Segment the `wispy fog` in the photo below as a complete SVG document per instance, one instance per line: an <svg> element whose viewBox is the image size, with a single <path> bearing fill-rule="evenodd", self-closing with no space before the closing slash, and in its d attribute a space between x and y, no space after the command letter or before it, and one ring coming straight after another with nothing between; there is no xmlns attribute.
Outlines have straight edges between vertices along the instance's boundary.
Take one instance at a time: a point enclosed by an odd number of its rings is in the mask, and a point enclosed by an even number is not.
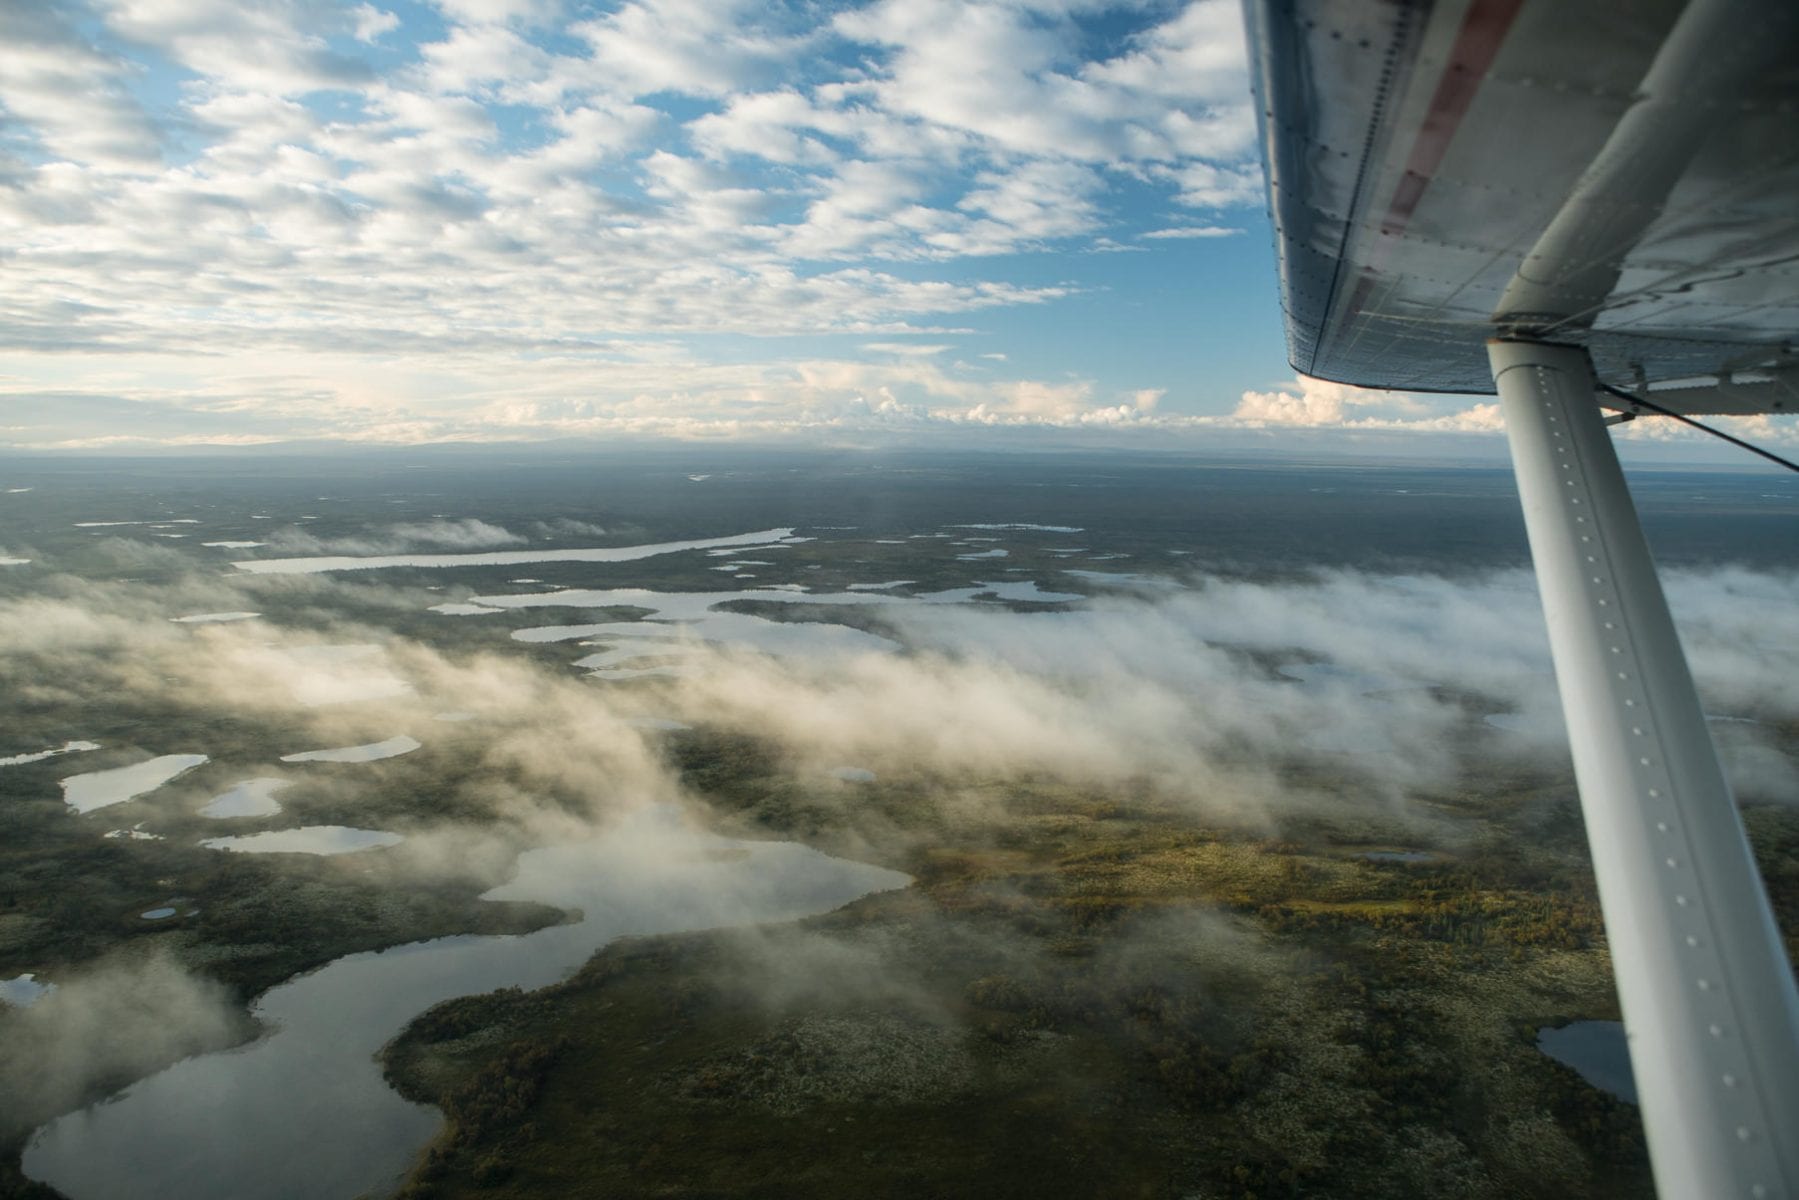
<svg viewBox="0 0 1799 1200"><path fill-rule="evenodd" d="M103 1083L121 1084L183 1056L228 1045L244 1036L247 1022L225 988L186 971L166 956L154 955L146 958L114 957L58 978L54 989L40 996L30 1007L11 1012L0 1034L0 1094L15 1101L0 1105L0 1135L19 1132L18 1121L38 1121Z"/></svg>
<svg viewBox="0 0 1799 1200"><path fill-rule="evenodd" d="M562 662L514 643L481 650L444 650L382 630L380 613L424 612L434 593L320 579L181 577L161 586L89 585L0 605L0 644L24 696L52 704L111 698L279 722L288 741L268 745L269 756L444 737L440 711L475 714L479 758L523 789L598 812L624 797L666 800L680 792L656 746L658 720L768 737L786 750L797 773L819 778L850 763L883 779L1033 775L1104 787L1142 781L1203 808L1250 813L1321 800L1296 796L1282 772L1294 764L1324 767L1354 783L1355 795L1401 806L1407 795L1451 782L1473 752L1533 762L1565 753L1535 586L1525 571L1500 571L1458 578L1337 571L1275 583L1204 577L1042 612L838 592L831 611L877 611L892 638L800 636L810 629L734 612L690 635L680 624L610 622L578 628ZM1718 733L1745 798L1793 799L1795 773L1772 742L1773 724L1799 716L1799 626L1792 575L1728 569L1670 572L1669 587L1709 711L1726 718ZM622 685L583 677L577 665L641 652L679 652L680 677ZM263 621L171 626L166 613L200 605L268 609L271 599L306 617L303 627ZM143 745L141 758L209 747ZM349 598L370 622L329 615Z"/></svg>
<svg viewBox="0 0 1799 1200"><path fill-rule="evenodd" d="M283 527L272 532L265 543L272 554L309 555L393 555L415 550L445 550L468 551L527 545L530 539L488 522L473 518L463 518L392 524L361 536L322 538L299 526Z"/></svg>

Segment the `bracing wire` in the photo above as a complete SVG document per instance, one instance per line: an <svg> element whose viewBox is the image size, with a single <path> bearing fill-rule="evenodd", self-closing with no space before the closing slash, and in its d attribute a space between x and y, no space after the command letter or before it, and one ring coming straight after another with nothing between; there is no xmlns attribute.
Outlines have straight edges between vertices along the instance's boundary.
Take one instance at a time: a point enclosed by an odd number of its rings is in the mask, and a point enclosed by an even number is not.
<svg viewBox="0 0 1799 1200"><path fill-rule="evenodd" d="M1771 452L1725 432L1659 405L1639 395L1601 381L1598 386L1603 391L1628 402L1634 407L1645 409L1658 414L1669 417L1758 455L1792 471L1799 472L1799 464Z"/></svg>

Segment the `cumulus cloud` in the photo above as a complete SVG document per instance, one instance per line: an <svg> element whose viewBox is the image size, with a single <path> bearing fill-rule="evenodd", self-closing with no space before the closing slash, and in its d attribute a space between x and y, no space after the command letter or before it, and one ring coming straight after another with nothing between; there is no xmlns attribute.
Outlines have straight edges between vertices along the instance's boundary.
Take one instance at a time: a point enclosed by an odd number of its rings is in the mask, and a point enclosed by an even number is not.
<svg viewBox="0 0 1799 1200"><path fill-rule="evenodd" d="M1178 189L1177 198L1180 203L1200 209L1217 209L1254 203L1261 195L1262 179L1259 169L1252 165L1197 162L1171 167L1156 167L1151 170L1157 177L1173 183Z"/></svg>
<svg viewBox="0 0 1799 1200"><path fill-rule="evenodd" d="M381 36L398 28L400 19L394 14L365 3L357 6L353 11L355 21L354 36L360 41L372 43L378 40Z"/></svg>
<svg viewBox="0 0 1799 1200"><path fill-rule="evenodd" d="M892 0L845 9L635 0L595 16L544 0L457 0L439 5L442 21L404 22L380 4L57 2L0 12L0 103L23 151L0 162L0 228L13 248L0 359L6 443L56 449L259 444L296 439L396 443L588 436L756 437L795 432L1040 428L1153 433L1350 428L1483 434L1498 428L1492 404L1456 410L1392 395L1380 404L1316 381L1245 394L1231 418L1204 418L1205 384L1018 370L1002 380L950 363L929 374L818 349L851 341L882 360L979 332L991 313L1100 295L1090 282L1016 275L1004 256L1046 251L1110 251L1229 237L1235 208L1259 197L1238 10L1225 0L1115 7L990 0ZM1793 445L1793 422L1725 421L1751 439ZM1640 444L1695 435L1643 420L1618 435ZM1132 397L1158 388L1176 399L1150 410Z"/></svg>
<svg viewBox="0 0 1799 1200"><path fill-rule="evenodd" d="M620 85L640 94L664 91L716 96L746 90L777 78L788 62L806 46L805 38L779 28L777 13L737 0L721 3L694 3L690 0L641 0L623 5L616 11L577 26L576 32L591 46L594 66L616 79Z"/></svg>
<svg viewBox="0 0 1799 1200"><path fill-rule="evenodd" d="M1402 393L1363 389L1309 377L1297 377L1294 388L1264 392L1246 391L1231 416L1241 422L1304 426L1342 426L1356 419L1352 414L1358 409L1369 410L1396 410L1412 416L1424 410L1423 403Z"/></svg>
<svg viewBox="0 0 1799 1200"><path fill-rule="evenodd" d="M893 49L884 73L870 88L889 111L979 139L1010 152L1111 162L1116 160L1177 161L1191 154L1242 155L1254 128L1240 99L1245 75L1240 16L1233 6L1206 0L1184 7L1173 18L1143 30L1124 54L1068 69L1072 12L1061 5L888 1L839 15L834 27L849 38Z"/></svg>
<svg viewBox="0 0 1799 1200"><path fill-rule="evenodd" d="M222 90L282 96L372 83L375 73L365 63L332 50L329 36L358 25L365 18L333 9L284 0L248 7L223 0L198 0L180 5L141 4L120 0L99 5L110 29L143 45L153 47Z"/></svg>
<svg viewBox="0 0 1799 1200"><path fill-rule="evenodd" d="M1246 390L1228 418L1200 422L1215 427L1274 430L1347 430L1376 432L1501 435L1505 428L1499 403L1453 396L1422 396L1401 392L1361 388L1298 375L1292 384L1266 391ZM1611 436L1627 445L1680 445L1688 448L1720 445L1709 434L1673 421L1650 417L1614 427ZM1799 447L1799 423L1766 414L1744 417L1707 417L1707 422L1756 445Z"/></svg>
<svg viewBox="0 0 1799 1200"><path fill-rule="evenodd" d="M903 436L924 443L981 430L1079 431L1089 442L1100 430L1121 444L1182 444L1198 450L1244 446L1341 447L1337 432L1394 436L1382 445L1396 453L1429 453L1413 433L1462 436L1458 450L1504 455L1500 409L1494 401L1369 392L1314 380L1245 393L1232 413L1214 416L1183 411L1190 389L1110 388L1087 377L1036 378L1001 350L952 360L953 343L939 339L968 335L969 329L894 330L934 340L865 342L862 357L762 358L753 363L711 361L666 341L539 356L528 375L477 347L457 357L459 398L371 399L411 393L413 361L376 365L331 351L298 356L318 377L305 380L219 367L207 386L183 400L155 381L162 368L146 356L117 356L119 388L131 400L33 389L4 432L15 444L62 450L217 444L253 446L292 438L371 444L534 441L561 438L779 439L820 436L852 443ZM1647 457L1739 456L1701 432L1658 418L1644 418L1613 430L1621 446ZM1799 448L1799 421L1765 418L1716 418L1716 423L1760 445ZM137 367L152 374L128 380Z"/></svg>
<svg viewBox="0 0 1799 1200"><path fill-rule="evenodd" d="M40 178L43 186L28 194L26 220L78 224L93 213L94 185L77 164L107 170L133 171L155 166L159 160L163 133L126 87L129 72L124 60L86 42L78 33L71 15L45 5L8 5L0 11L0 104L15 127L69 167Z"/></svg>
<svg viewBox="0 0 1799 1200"><path fill-rule="evenodd" d="M31 155L6 162L0 221L12 246L3 392L38 414L7 438L20 444L93 447L344 436L386 442L516 434L484 423L479 405L512 387L564 387L567 363L602 379L635 342L722 334L782 337L916 335L970 313L1065 298L1067 284L1017 282L977 260L1043 248L1117 247L1117 184L1145 195L1170 228L1180 205L1216 202L1191 172L1254 173L1238 16L1221 0L1109 12L1104 40L1085 6L990 3L877 4L834 14L803 8L640 0L578 19L540 0L455 0L436 22L405 22L381 4L106 3L11 6L0 19L0 101ZM650 394L668 421L689 417L680 385L664 372ZM728 366L744 391L763 387L761 357L738 355ZM77 399L109 406L111 417L85 423Z"/></svg>
<svg viewBox="0 0 1799 1200"><path fill-rule="evenodd" d="M1347 428L1378 430L1416 430L1463 433L1496 433L1504 431L1498 404L1491 402L1477 403L1448 412L1439 412L1439 405L1407 393L1355 387L1299 375L1292 386L1270 391L1245 391L1230 418L1233 423L1250 427Z"/></svg>

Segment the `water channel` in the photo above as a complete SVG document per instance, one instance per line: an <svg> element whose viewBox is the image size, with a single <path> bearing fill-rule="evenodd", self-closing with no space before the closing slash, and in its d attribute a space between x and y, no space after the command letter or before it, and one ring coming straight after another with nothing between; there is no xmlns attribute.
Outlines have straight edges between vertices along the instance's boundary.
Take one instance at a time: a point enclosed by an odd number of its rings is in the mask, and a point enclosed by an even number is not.
<svg viewBox="0 0 1799 1200"><path fill-rule="evenodd" d="M910 882L898 872L836 859L797 844L732 840L693 829L669 809L646 808L601 838L524 852L514 881L486 893L485 899L537 901L581 912L580 921L518 936L456 936L348 956L271 989L253 1008L271 1032L246 1046L186 1059L99 1103L55 1120L38 1130L23 1154L24 1172L78 1200L307 1200L386 1192L395 1187L441 1122L437 1109L405 1101L385 1085L373 1055L417 1014L441 1000L511 986L539 988L564 978L601 946L617 937L796 919Z"/></svg>

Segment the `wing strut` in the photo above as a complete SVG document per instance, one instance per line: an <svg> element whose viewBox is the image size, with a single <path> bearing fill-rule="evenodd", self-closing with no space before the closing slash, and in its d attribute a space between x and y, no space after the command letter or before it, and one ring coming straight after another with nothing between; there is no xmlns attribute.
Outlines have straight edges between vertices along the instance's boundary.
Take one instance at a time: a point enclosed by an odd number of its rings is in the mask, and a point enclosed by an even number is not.
<svg viewBox="0 0 1799 1200"><path fill-rule="evenodd" d="M1723 776L1670 614L1598 404L1593 370L1585 348L1526 341L1494 341L1487 348L1503 411L1542 600L1658 1191L1664 1200L1799 1197L1799 994L1727 782Z"/></svg>

